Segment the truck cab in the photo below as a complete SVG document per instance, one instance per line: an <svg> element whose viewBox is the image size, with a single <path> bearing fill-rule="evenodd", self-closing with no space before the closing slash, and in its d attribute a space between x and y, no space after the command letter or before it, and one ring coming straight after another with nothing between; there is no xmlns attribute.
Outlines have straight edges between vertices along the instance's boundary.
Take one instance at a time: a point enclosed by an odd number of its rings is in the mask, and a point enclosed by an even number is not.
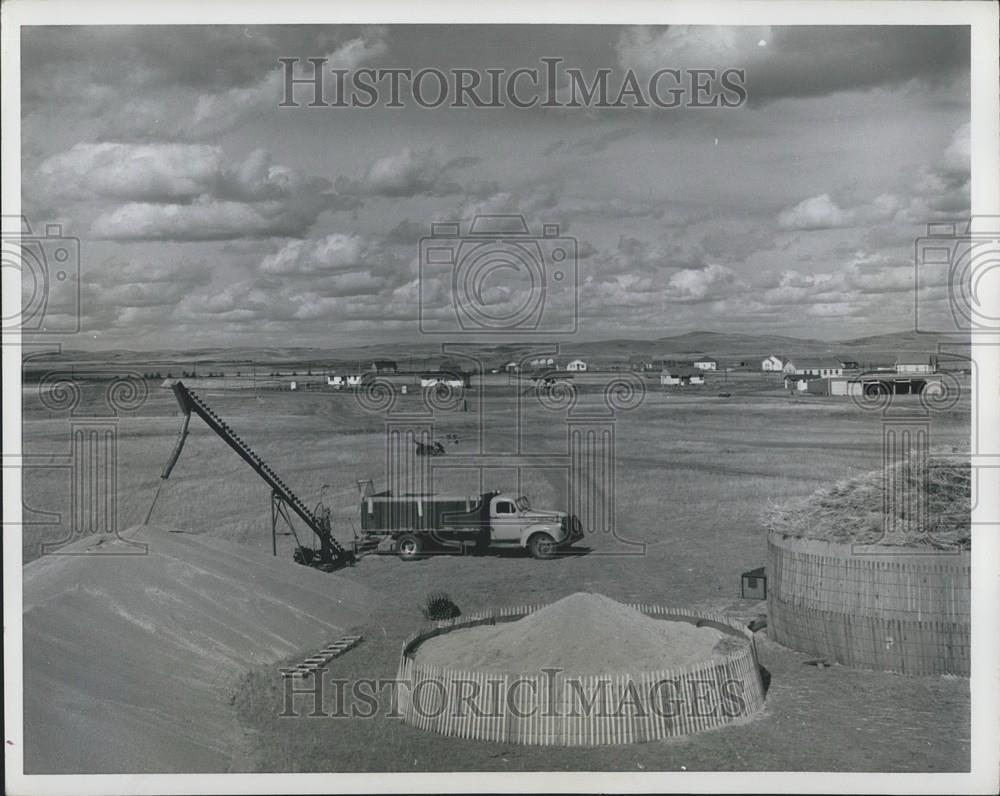
<svg viewBox="0 0 1000 796"><path fill-rule="evenodd" d="M556 548L571 541L572 530L569 526L568 515L564 512L533 510L526 496L515 497L501 493L490 499L489 518L491 543L498 546L517 546L525 548L536 558L546 558L555 552Z"/></svg>

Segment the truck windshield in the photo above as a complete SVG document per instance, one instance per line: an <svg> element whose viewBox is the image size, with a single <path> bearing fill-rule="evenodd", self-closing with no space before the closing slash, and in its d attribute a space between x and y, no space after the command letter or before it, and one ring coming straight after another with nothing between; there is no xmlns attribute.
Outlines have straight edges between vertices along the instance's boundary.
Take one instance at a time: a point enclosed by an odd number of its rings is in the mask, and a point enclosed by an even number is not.
<svg viewBox="0 0 1000 796"><path fill-rule="evenodd" d="M531 507L529 499L523 495L516 499L516 504L521 511L525 511L530 510Z"/></svg>

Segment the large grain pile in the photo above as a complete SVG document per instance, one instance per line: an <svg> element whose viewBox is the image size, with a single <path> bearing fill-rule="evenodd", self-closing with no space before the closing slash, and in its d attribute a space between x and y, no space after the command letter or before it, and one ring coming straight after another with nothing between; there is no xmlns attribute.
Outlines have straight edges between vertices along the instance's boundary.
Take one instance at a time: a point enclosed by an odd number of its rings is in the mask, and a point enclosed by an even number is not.
<svg viewBox="0 0 1000 796"><path fill-rule="evenodd" d="M128 541L112 536L88 536L23 567L24 709L25 771L32 774L226 772L244 738L230 701L242 675L250 668L318 650L365 620L376 595L365 586L251 549L209 537L147 526L121 533ZM149 545L144 555L137 555L136 543Z"/></svg>
<svg viewBox="0 0 1000 796"><path fill-rule="evenodd" d="M600 594L579 592L568 596L517 621L454 630L428 640L419 647L416 657L420 663L459 669L502 673L535 674L548 667L559 668L569 674L635 673L676 667L704 660L740 642L736 637L709 627L698 627L691 623L653 618Z"/></svg>

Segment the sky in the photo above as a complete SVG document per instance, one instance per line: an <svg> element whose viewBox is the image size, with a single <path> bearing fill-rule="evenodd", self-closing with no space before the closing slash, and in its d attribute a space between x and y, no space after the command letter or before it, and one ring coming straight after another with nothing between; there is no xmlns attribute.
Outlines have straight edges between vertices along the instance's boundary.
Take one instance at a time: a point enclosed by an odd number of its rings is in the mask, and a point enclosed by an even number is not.
<svg viewBox="0 0 1000 796"><path fill-rule="evenodd" d="M552 240L537 246L547 293L524 328L566 339L657 338L696 329L841 340L913 327L914 243L929 222L961 220L969 214L969 37L968 28L501 26L33 27L22 31L22 210L35 232L54 222L80 241L80 331L64 342L68 348L166 349L224 346L352 346L378 342L450 339L450 330L470 330L455 313L456 266L430 266L420 247L435 222L459 222L462 237L477 214L522 214L535 241L546 224L556 225L574 266L558 285L553 281ZM281 108L281 57L325 57L338 68L539 68L541 57L561 57L566 66L648 76L659 68L744 68L747 102L730 108L420 108L407 97L403 108ZM474 296L490 320L522 311L531 269L483 270ZM945 285L934 282L921 296L932 316L948 306ZM48 313L55 328L62 308L54 299Z"/></svg>

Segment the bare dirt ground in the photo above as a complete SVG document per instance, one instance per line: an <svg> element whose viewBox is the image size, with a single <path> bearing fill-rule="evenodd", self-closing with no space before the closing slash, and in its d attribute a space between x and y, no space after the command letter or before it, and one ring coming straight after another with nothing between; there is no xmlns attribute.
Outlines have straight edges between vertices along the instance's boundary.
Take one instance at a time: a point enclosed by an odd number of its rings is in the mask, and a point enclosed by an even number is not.
<svg viewBox="0 0 1000 796"><path fill-rule="evenodd" d="M763 565L766 545L761 513L770 504L810 493L820 486L880 466L882 437L879 417L842 398L793 398L781 390L726 384L731 398L718 398L722 385L699 391L667 393L651 382L643 404L615 420L615 534L590 534L579 544L590 553L540 562L519 555L439 556L411 563L370 555L342 573L379 594L361 646L332 663L330 677L394 677L402 641L423 622L419 607L429 592L445 590L466 614L499 606L549 602L579 591L596 591L617 600L727 610L752 617L765 606L738 601L740 572ZM232 765L234 770L311 771L432 770L640 770L738 770L963 771L969 767L969 686L965 679L911 677L803 665L808 658L766 641L766 631L759 640L761 662L772 674L765 715L745 724L682 740L630 747L573 749L515 747L431 736L393 719L281 718L282 682L274 666L259 667L243 685L236 703L246 731L245 751ZM380 489L386 474L384 417L361 409L350 394L264 393L258 396L207 391L202 397L310 503L321 496L333 508L335 532L345 542L358 522L358 479L371 478ZM152 520L270 551L269 489L195 418L186 448L157 502ZM181 421L171 393L153 388L144 407L118 420L118 523L121 529L144 520ZM69 444L68 416L48 410L25 392L25 451L46 456L24 476L27 507L62 513L61 524L38 525L25 532L24 560L38 558L42 540L57 541L67 534L70 492L67 472L43 464L62 461ZM497 449L517 443L554 458L566 449L566 415L527 400L519 422L513 389L488 396L487 435ZM434 432L451 453L474 452L478 443L477 397L467 411L437 413ZM968 402L932 419L932 446L962 447L968 439ZM536 507L561 509L566 497L558 478L541 472L521 483ZM479 474L467 470L448 473L447 492L475 492ZM485 486L514 490L513 469L498 467L483 474ZM78 415L97 410L103 386L87 387ZM601 395L584 393L578 406L600 408ZM417 408L420 397L406 396L396 408ZM279 555L291 556L291 537L281 537Z"/></svg>

